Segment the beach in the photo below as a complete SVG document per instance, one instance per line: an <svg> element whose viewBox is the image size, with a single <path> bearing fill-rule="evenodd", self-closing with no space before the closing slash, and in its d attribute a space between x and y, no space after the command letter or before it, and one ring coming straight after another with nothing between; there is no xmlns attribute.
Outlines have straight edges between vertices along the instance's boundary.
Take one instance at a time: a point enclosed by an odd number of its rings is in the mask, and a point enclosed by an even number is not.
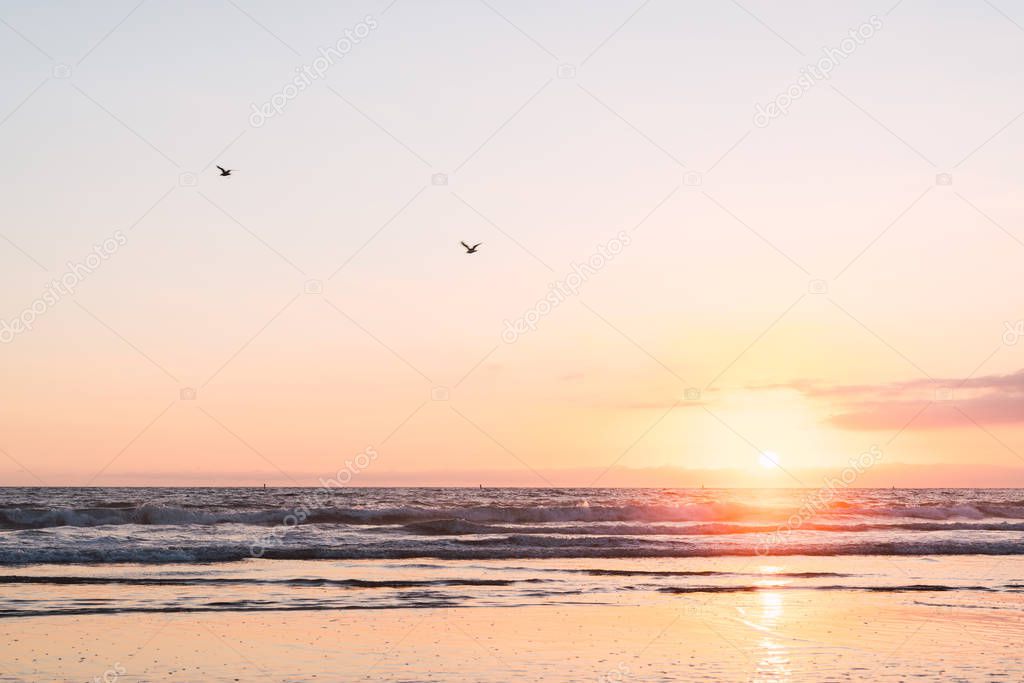
<svg viewBox="0 0 1024 683"><path fill-rule="evenodd" d="M824 596L813 592L764 590L750 593L720 593L702 597L679 595L648 604L590 605L356 610L332 612L293 612L31 617L0 622L4 671L0 680L240 681L367 680L444 681L572 680L577 681L670 681L981 680L1015 680L1020 671L1019 645L1024 635L1020 612L986 596L951 601L945 593L837 593Z"/></svg>
<svg viewBox="0 0 1024 683"><path fill-rule="evenodd" d="M1024 639L1024 507L1019 490L905 490L849 489L830 492L801 490L549 489L279 489L4 489L0 497L0 681L302 681L306 680L487 681L659 681L978 680L1014 680L1020 676L1019 645Z"/></svg>

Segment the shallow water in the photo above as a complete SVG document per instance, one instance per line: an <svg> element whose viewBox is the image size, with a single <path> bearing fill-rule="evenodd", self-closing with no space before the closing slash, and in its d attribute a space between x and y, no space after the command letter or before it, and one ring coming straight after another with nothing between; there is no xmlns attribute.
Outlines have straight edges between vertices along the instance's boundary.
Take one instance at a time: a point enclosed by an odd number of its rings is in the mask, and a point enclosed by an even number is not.
<svg viewBox="0 0 1024 683"><path fill-rule="evenodd" d="M173 613L307 611L410 608L513 607L553 605L589 605L600 606L672 604L687 610L706 603L717 594L763 593L826 597L833 594L889 594L899 600L1019 612L1024 602L1024 556L896 557L792 557L522 559L518 561L280 560L253 559L230 563L174 564L37 565L0 569L0 617L137 613Z"/></svg>
<svg viewBox="0 0 1024 683"><path fill-rule="evenodd" d="M753 592L619 595L617 604L550 603L541 606L314 611L149 613L45 616L0 619L0 680L235 681L542 681L794 681L1020 680L1022 669L1019 652L1024 633L1020 612L994 603L1006 597L987 593L940 594L786 590L767 587ZM952 574L983 572L981 558L944 558ZM818 558L787 558L787 571ZM937 563L909 557L907 567ZM612 595L593 595L591 601L616 601ZM866 571L878 559L858 558Z"/></svg>

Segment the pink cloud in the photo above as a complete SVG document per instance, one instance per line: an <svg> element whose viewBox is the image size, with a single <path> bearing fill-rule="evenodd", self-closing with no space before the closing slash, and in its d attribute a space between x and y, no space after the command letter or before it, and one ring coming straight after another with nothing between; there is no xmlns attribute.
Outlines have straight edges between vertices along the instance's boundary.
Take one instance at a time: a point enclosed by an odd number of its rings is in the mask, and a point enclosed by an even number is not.
<svg viewBox="0 0 1024 683"><path fill-rule="evenodd" d="M928 430L964 427L973 424L1011 424L1024 422L1024 369L1014 373L973 378L947 378L923 379L872 385L831 385L803 380L779 384L748 387L753 390L794 390L812 399L829 403L836 411L825 420L830 424L843 429L864 431L901 429Z"/></svg>

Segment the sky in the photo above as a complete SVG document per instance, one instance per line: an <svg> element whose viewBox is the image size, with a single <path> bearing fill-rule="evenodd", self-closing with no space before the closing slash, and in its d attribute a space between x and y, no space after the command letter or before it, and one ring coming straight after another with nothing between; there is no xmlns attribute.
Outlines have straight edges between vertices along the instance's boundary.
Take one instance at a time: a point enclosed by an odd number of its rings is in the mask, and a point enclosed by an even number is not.
<svg viewBox="0 0 1024 683"><path fill-rule="evenodd" d="M1024 194L1024 71L1024 9L1005 0L916 0L832 3L477 0L279 3L235 0L76 3L2 0L0 9L0 377L0 485L309 484L343 475L353 485L628 485L815 486L877 452L853 485L1024 485Z"/></svg>

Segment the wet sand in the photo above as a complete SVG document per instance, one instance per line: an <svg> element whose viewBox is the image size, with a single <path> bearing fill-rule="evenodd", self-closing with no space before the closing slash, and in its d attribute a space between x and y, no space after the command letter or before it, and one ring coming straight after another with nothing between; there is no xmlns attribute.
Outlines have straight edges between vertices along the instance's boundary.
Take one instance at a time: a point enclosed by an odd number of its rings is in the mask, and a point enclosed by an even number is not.
<svg viewBox="0 0 1024 683"><path fill-rule="evenodd" d="M498 681L521 680L656 681L690 680L737 681L905 680L915 678L953 680L1018 680L1024 670L1019 651L1024 635L1021 606L981 593L952 597L942 592L872 593L766 590L753 592L666 596L654 602L615 605L574 605L437 609L378 609L311 612L235 612L25 617L0 620L1 681L298 681L309 680Z"/></svg>

